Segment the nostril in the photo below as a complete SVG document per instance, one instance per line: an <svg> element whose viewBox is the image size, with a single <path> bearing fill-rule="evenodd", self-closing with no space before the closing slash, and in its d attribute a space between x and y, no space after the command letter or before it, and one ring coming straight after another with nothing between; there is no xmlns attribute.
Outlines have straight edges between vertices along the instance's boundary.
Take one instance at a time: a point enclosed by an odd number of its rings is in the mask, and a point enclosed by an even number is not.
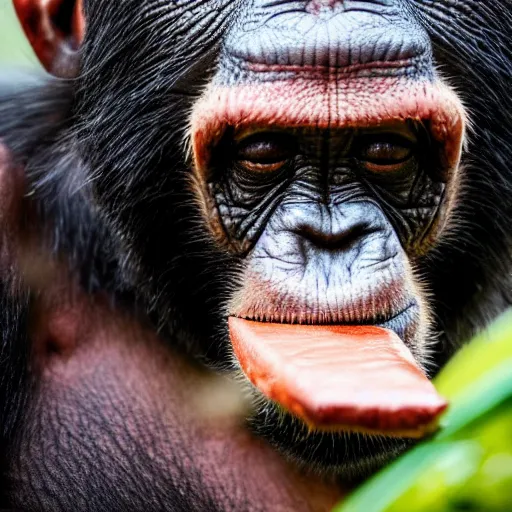
<svg viewBox="0 0 512 512"><path fill-rule="evenodd" d="M294 233L306 240L316 247L320 249L331 251L341 251L348 250L365 237L377 231L378 230L365 223L359 223L349 227L349 228L335 232L319 229L308 224L303 225L295 229Z"/></svg>

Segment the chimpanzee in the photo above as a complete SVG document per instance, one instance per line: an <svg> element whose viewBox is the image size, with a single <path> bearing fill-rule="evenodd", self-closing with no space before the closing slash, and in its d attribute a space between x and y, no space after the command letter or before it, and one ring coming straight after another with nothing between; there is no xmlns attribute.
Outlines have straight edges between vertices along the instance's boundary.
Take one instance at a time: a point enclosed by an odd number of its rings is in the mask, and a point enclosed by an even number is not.
<svg viewBox="0 0 512 512"><path fill-rule="evenodd" d="M464 341L504 310L511 300L512 140L512 9L508 0L13 0L24 31L48 73L3 74L0 87L1 305L0 411L2 508L29 511L328 511L350 483L376 470L434 429L446 404L429 381Z"/></svg>

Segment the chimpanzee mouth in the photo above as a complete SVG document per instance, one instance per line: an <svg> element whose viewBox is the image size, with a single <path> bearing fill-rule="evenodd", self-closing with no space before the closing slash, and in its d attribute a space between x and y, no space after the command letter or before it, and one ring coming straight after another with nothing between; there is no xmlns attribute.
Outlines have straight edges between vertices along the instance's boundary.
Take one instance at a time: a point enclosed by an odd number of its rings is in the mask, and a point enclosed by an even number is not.
<svg viewBox="0 0 512 512"><path fill-rule="evenodd" d="M339 317L331 312L317 312L304 315L300 315L293 311L284 312L266 311L258 313L254 310L251 314L233 315L239 318L250 321L266 323L292 325L331 326L341 325L348 326L374 326L394 331L409 348L414 354L414 347L411 338L419 327L420 317L420 307L418 303L415 299L411 299L406 305L397 311L389 312L376 312L372 318L367 315L354 315L360 318L352 321L346 320L340 322Z"/></svg>
<svg viewBox="0 0 512 512"><path fill-rule="evenodd" d="M268 316L263 319L230 317L228 322L234 353L243 371L257 390L308 424L311 430L362 432L394 437L421 437L435 429L437 416L447 405L436 393L420 364L421 358L414 354L414 338L421 330L418 304L413 302L393 316L379 322L346 324L320 323L291 324L281 321L275 322Z"/></svg>
<svg viewBox="0 0 512 512"><path fill-rule="evenodd" d="M229 318L230 333L236 359L250 383L255 409L249 421L253 429L294 461L322 472L352 476L371 471L411 445L414 439L427 435L436 429L438 416L446 407L445 401L438 395L406 345L414 346L413 338L420 330L420 304L413 300L393 315L377 316L371 322L336 325L328 316L312 315L301 323L286 323L284 316L267 314Z"/></svg>

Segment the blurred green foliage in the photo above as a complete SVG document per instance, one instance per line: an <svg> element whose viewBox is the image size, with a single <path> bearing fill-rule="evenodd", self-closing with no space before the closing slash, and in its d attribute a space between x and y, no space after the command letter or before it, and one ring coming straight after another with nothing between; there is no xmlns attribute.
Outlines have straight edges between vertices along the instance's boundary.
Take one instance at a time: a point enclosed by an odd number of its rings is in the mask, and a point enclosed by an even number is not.
<svg viewBox="0 0 512 512"><path fill-rule="evenodd" d="M8 65L25 66L33 66L37 64L37 60L23 34L16 17L13 9L12 0L0 0L0 66Z"/></svg>

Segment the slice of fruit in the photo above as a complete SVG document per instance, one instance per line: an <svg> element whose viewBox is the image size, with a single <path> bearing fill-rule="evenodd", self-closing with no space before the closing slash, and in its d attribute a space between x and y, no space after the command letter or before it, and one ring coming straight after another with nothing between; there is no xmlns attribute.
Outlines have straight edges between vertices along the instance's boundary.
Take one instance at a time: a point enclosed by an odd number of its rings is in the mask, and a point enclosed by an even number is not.
<svg viewBox="0 0 512 512"><path fill-rule="evenodd" d="M401 437L421 437L435 430L439 416L447 406L447 402L438 395L433 385L417 364L408 348L393 331L373 326L296 325L265 323L229 317L229 329L234 352L246 376L261 393L304 421L313 429L362 432Z"/></svg>

